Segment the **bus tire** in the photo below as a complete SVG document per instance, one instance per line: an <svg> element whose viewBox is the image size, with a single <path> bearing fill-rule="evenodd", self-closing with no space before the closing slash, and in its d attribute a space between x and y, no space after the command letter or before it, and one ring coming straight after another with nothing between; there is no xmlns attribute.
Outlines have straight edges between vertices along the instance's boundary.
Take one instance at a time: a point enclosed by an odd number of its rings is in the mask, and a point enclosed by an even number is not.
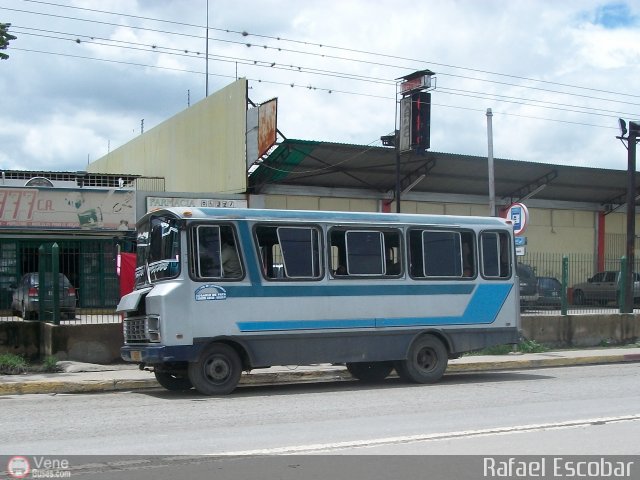
<svg viewBox="0 0 640 480"><path fill-rule="evenodd" d="M233 348L228 345L220 343L212 343L201 352L199 359L195 362L189 363L188 370L188 376L190 381L197 391L205 395L226 395L233 391L236 387L240 379L242 371L242 365L241 360L238 354Z"/></svg>
<svg viewBox="0 0 640 480"><path fill-rule="evenodd" d="M432 335L423 335L414 340L409 350L407 359L395 362L395 367L399 377L406 381L414 383L434 383L440 380L446 370L448 363L448 353L446 347L440 339Z"/></svg>
<svg viewBox="0 0 640 480"><path fill-rule="evenodd" d="M393 364L390 362L356 362L352 363L347 363L346 367L349 373L355 378L361 381L370 383L382 381L390 374L393 369Z"/></svg>
<svg viewBox="0 0 640 480"><path fill-rule="evenodd" d="M186 375L179 375L174 373L162 371L155 370L154 373L156 379L161 386L170 391L184 391L189 390L194 387L189 379Z"/></svg>

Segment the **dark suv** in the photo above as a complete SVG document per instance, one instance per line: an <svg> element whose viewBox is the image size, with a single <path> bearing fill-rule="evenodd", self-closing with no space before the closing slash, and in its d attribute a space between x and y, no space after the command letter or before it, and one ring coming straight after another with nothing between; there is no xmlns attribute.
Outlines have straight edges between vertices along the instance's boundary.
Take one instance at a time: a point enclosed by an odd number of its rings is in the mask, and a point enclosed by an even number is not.
<svg viewBox="0 0 640 480"><path fill-rule="evenodd" d="M532 267L518 262L517 265L517 274L519 278L520 300L521 305L528 305L537 303L538 299L538 295L537 278Z"/></svg>

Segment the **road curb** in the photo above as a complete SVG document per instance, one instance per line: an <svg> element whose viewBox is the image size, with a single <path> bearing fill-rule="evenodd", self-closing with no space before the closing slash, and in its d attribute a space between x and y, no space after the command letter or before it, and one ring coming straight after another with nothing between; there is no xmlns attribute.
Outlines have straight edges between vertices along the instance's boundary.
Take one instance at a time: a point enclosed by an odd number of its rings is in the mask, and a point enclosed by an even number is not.
<svg viewBox="0 0 640 480"><path fill-rule="evenodd" d="M633 362L640 361L640 354L628 354L624 355L589 356L579 357L546 358L536 359L525 359L498 361L453 364L449 365L447 372L451 373L460 372L468 372L494 370L509 370L554 367L588 365Z"/></svg>
<svg viewBox="0 0 640 480"><path fill-rule="evenodd" d="M159 384L151 374L149 379L118 379L73 381L63 380L33 381L0 383L0 396L7 395L36 394L58 394L89 393L158 388ZM484 371L517 370L538 368L603 364L640 362L640 353L636 354L628 354L528 359L519 359L495 361L476 361L472 363L453 363L448 366L447 373L459 373ZM275 372L252 372L241 375L240 385L266 385L288 383L303 383L341 381L350 381L354 380L345 368L334 369Z"/></svg>

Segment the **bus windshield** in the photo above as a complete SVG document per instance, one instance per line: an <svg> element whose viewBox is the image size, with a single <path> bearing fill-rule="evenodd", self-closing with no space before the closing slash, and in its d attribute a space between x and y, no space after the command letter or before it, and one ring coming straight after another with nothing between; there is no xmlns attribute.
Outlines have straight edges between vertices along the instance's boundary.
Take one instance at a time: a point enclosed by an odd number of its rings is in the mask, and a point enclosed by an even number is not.
<svg viewBox="0 0 640 480"><path fill-rule="evenodd" d="M176 277L179 273L180 232L178 226L178 220L172 217L162 216L152 216L149 220L138 225L137 236L137 253L136 286L142 286L157 281Z"/></svg>

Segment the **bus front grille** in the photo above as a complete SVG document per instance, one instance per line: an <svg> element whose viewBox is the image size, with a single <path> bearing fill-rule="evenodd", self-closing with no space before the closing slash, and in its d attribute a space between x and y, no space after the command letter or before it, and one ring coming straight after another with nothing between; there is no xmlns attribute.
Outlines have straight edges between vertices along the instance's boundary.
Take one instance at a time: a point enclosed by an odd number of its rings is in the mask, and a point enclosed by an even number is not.
<svg viewBox="0 0 640 480"><path fill-rule="evenodd" d="M147 321L146 317L138 317L136 318L128 318L124 320L124 337L125 343L134 343L149 342L149 338L147 326Z"/></svg>

